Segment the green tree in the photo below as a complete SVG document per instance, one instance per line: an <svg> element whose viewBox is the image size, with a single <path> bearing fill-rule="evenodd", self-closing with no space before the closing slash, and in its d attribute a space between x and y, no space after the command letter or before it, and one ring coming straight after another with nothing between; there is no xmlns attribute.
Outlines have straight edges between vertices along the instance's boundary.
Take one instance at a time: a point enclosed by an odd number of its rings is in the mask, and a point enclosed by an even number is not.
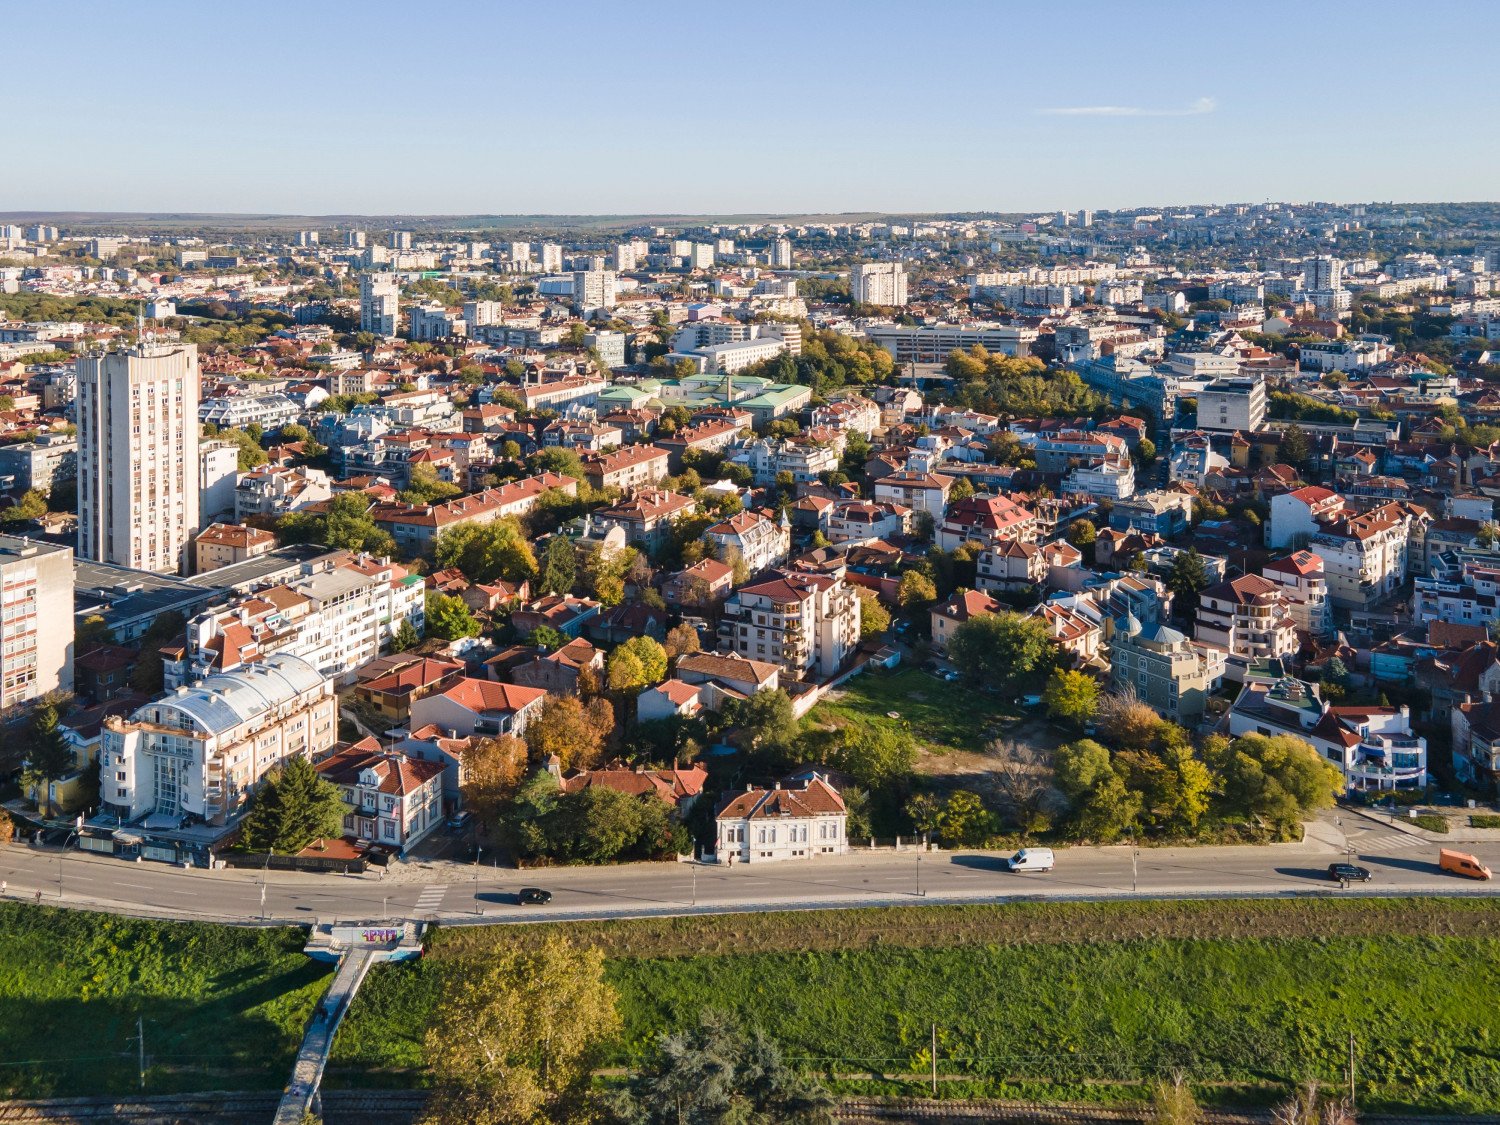
<svg viewBox="0 0 1500 1125"><path fill-rule="evenodd" d="M53 810L50 795L50 784L72 773L76 764L76 753L67 740L60 726L57 707L50 703L45 703L38 707L31 721L26 748L26 759L22 774L22 784L29 791L34 792L43 816L50 816Z"/></svg>
<svg viewBox="0 0 1500 1125"><path fill-rule="evenodd" d="M613 990L604 977L604 955L596 948L577 948L561 936L549 935L538 948L510 947L486 958L459 962L447 980L435 1023L427 1033L424 1054L436 1088L423 1116L424 1125L542 1125L562 1121L587 1121L590 1117L592 1072L621 1026Z"/></svg>
<svg viewBox="0 0 1500 1125"><path fill-rule="evenodd" d="M922 834L925 841L930 841L931 834L941 826L944 803L934 794L922 792L914 794L907 801L903 809L915 830Z"/></svg>
<svg viewBox="0 0 1500 1125"><path fill-rule="evenodd" d="M957 790L950 795L943 808L940 827L944 841L951 845L968 846L981 843L995 832L995 818L978 794L967 790Z"/></svg>
<svg viewBox="0 0 1500 1125"><path fill-rule="evenodd" d="M394 633L390 645L391 652L400 653L409 651L417 646L421 639L411 621L407 618L403 618Z"/></svg>
<svg viewBox="0 0 1500 1125"><path fill-rule="evenodd" d="M1056 752L1054 762L1057 784L1069 798L1077 800L1096 787L1112 768L1110 750L1090 738L1061 746Z"/></svg>
<svg viewBox="0 0 1500 1125"><path fill-rule="evenodd" d="M1155 443L1148 438L1141 438L1133 452L1134 459L1142 466L1149 466L1156 460L1157 454Z"/></svg>
<svg viewBox="0 0 1500 1125"><path fill-rule="evenodd" d="M955 628L948 646L951 659L970 680L1005 690L1024 684L1047 666L1053 655L1051 636L1046 624L1039 618L1008 612L975 615Z"/></svg>
<svg viewBox="0 0 1500 1125"><path fill-rule="evenodd" d="M830 764L854 777L858 783L872 790L882 790L910 777L917 758L916 743L908 730L884 722L877 724L852 724L840 730L838 742L829 749Z"/></svg>
<svg viewBox="0 0 1500 1125"><path fill-rule="evenodd" d="M238 471L246 472L266 463L269 457L260 445L258 438L245 430L231 428L217 431L213 436L234 443L238 448Z"/></svg>
<svg viewBox="0 0 1500 1125"><path fill-rule="evenodd" d="M395 542L391 535L377 526L370 515L371 502L369 497L361 493L343 492L332 497L325 513L290 513L277 520L276 533L283 544L310 542L355 553L364 552L378 556L392 556L395 552Z"/></svg>
<svg viewBox="0 0 1500 1125"><path fill-rule="evenodd" d="M571 591L577 578L577 552L572 540L563 535L555 535L549 540L543 559L540 587L543 593L561 595Z"/></svg>
<svg viewBox="0 0 1500 1125"><path fill-rule="evenodd" d="M1288 824L1332 804L1343 785L1341 772L1318 754L1311 745L1291 735L1267 736L1253 733L1240 736L1218 753L1218 760L1208 763L1217 769L1223 801L1233 809L1275 824Z"/></svg>
<svg viewBox="0 0 1500 1125"><path fill-rule="evenodd" d="M179 611L167 611L156 618L141 637L138 656L131 673L131 684L134 689L148 695L155 695L163 689L164 671L161 648L170 643L181 644L185 636L186 619Z"/></svg>
<svg viewBox="0 0 1500 1125"><path fill-rule="evenodd" d="M1100 693L1098 682L1085 673L1058 668L1054 670L1043 693L1043 698L1051 718L1081 724L1093 718L1098 708Z"/></svg>
<svg viewBox="0 0 1500 1125"><path fill-rule="evenodd" d="M516 583L534 578L537 572L537 562L530 544L520 526L513 518L509 517L481 525L465 522L440 534L434 546L435 565L441 569L456 567L472 582L489 583L501 579Z"/></svg>
<svg viewBox="0 0 1500 1125"><path fill-rule="evenodd" d="M101 615L89 615L77 627L75 635L75 650L81 653L101 644L114 644L114 637L112 631Z"/></svg>
<svg viewBox="0 0 1500 1125"><path fill-rule="evenodd" d="M441 480L433 468L420 464L413 467L410 471L407 488L400 493L401 499L406 503L418 506L428 506L452 499L463 494L463 490L455 484Z"/></svg>
<svg viewBox="0 0 1500 1125"><path fill-rule="evenodd" d="M1283 431L1278 450L1279 459L1284 463L1298 469L1306 469L1311 459L1312 453L1311 444L1306 432L1299 426L1293 424Z"/></svg>
<svg viewBox="0 0 1500 1125"><path fill-rule="evenodd" d="M428 635L448 641L479 635L481 628L467 605L461 598L430 590L426 593L425 606L425 619Z"/></svg>
<svg viewBox="0 0 1500 1125"><path fill-rule="evenodd" d="M339 787L320 777L309 760L295 755L269 773L253 797L242 821L241 841L245 850L258 853L295 854L319 838L342 837L345 808Z"/></svg>
<svg viewBox="0 0 1500 1125"><path fill-rule="evenodd" d="M861 603L861 624L860 635L862 640L883 635L891 626L891 614L880 602L874 592L858 586L855 591Z"/></svg>
<svg viewBox="0 0 1500 1125"><path fill-rule="evenodd" d="M722 712L727 726L736 729L742 743L751 749L761 748L784 750L795 740L798 730L798 722L794 714L791 701L784 690L778 688L770 691L760 691L742 700L729 700Z"/></svg>
<svg viewBox="0 0 1500 1125"><path fill-rule="evenodd" d="M1190 620L1196 616L1201 591L1208 586L1208 576L1202 556L1193 547L1185 551L1178 552L1174 558L1166 583L1174 595L1174 612L1179 618Z"/></svg>
<svg viewBox="0 0 1500 1125"><path fill-rule="evenodd" d="M39 490L31 489L24 493L18 502L0 512L0 522L11 524L27 522L48 514L48 508L45 496Z"/></svg>
<svg viewBox="0 0 1500 1125"><path fill-rule="evenodd" d="M787 1066L775 1041L758 1029L744 1030L732 1017L707 1010L700 1014L697 1025L684 1033L664 1034L624 1087L609 1099L610 1118L619 1125L820 1125L833 1122L834 1097L816 1079Z"/></svg>
<svg viewBox="0 0 1500 1125"><path fill-rule="evenodd" d="M937 600L938 592L933 582L929 577L917 570L909 570L902 575L898 590L898 601L901 606L908 609L929 605Z"/></svg>
<svg viewBox="0 0 1500 1125"><path fill-rule="evenodd" d="M1066 534L1067 541L1082 551L1092 547L1097 539L1097 527L1092 521L1085 519L1079 519L1069 525Z"/></svg>
<svg viewBox="0 0 1500 1125"><path fill-rule="evenodd" d="M529 633L526 638L528 644L540 647L553 652L569 643L569 638L560 631L553 627L545 625L540 625Z"/></svg>

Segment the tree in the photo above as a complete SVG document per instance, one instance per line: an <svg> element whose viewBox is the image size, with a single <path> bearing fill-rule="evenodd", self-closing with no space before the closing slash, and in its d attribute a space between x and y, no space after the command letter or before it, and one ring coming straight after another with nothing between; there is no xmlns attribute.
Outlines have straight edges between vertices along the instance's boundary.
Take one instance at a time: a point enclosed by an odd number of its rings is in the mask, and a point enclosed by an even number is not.
<svg viewBox="0 0 1500 1125"><path fill-rule="evenodd" d="M429 590L425 598L425 620L427 633L434 637L449 641L478 635L481 630L468 605L459 597Z"/></svg>
<svg viewBox="0 0 1500 1125"><path fill-rule="evenodd" d="M82 653L101 644L114 644L114 636L103 616L95 614L87 617L77 627L75 634L75 647L77 652Z"/></svg>
<svg viewBox="0 0 1500 1125"><path fill-rule="evenodd" d="M1166 584L1175 593L1174 611L1179 618L1190 620L1196 616L1200 593L1208 584L1207 572L1201 555L1193 547L1185 551L1180 551L1175 555Z"/></svg>
<svg viewBox="0 0 1500 1125"><path fill-rule="evenodd" d="M0 847L8 844L13 840L15 833L15 824L10 812L0 808Z"/></svg>
<svg viewBox="0 0 1500 1125"><path fill-rule="evenodd" d="M370 516L371 501L369 497L356 492L340 492L329 501L326 512L320 514L290 513L277 521L275 532L284 544L311 542L356 553L363 552L379 556L389 556L395 554L395 543L391 535L378 527Z"/></svg>
<svg viewBox="0 0 1500 1125"><path fill-rule="evenodd" d="M891 626L891 614L881 603L873 591L857 586L856 593L860 601L861 611L860 636L862 640L883 635Z"/></svg>
<svg viewBox="0 0 1500 1125"><path fill-rule="evenodd" d="M461 787L465 807L471 810L481 823L491 828L497 825L502 810L510 803L525 777L529 749L524 741L511 735L470 739L461 757L465 779Z"/></svg>
<svg viewBox="0 0 1500 1125"><path fill-rule="evenodd" d="M465 522L440 534L434 546L434 562L439 569L456 567L473 582L486 583L502 580L517 583L534 578L537 572L537 562L531 546L520 526L514 518L508 517L482 525Z"/></svg>
<svg viewBox="0 0 1500 1125"><path fill-rule="evenodd" d="M1154 462L1157 456L1156 444L1148 438L1142 437L1133 452L1134 459L1142 466L1149 466Z"/></svg>
<svg viewBox="0 0 1500 1125"><path fill-rule="evenodd" d="M408 652L419 644L421 639L409 618L403 618L394 633L390 645L391 651L395 653Z"/></svg>
<svg viewBox="0 0 1500 1125"><path fill-rule="evenodd" d="M564 937L549 935L537 949L510 947L483 959L458 961L425 1042L425 1054L437 1090L422 1119L429 1125L533 1125L568 1120L587 1120L592 1070L620 1026L613 990L605 980L602 950L575 947Z"/></svg>
<svg viewBox="0 0 1500 1125"><path fill-rule="evenodd" d="M1041 748L1032 744L1009 741L997 741L988 748L994 759L993 777L1004 811L1024 837L1029 837L1050 827L1053 815L1062 801L1055 785L1055 777L1049 755Z"/></svg>
<svg viewBox="0 0 1500 1125"><path fill-rule="evenodd" d="M27 522L48 514L48 508L45 496L38 490L32 489L25 492L18 502L0 512L0 522L11 524Z"/></svg>
<svg viewBox="0 0 1500 1125"><path fill-rule="evenodd" d="M814 1077L800 1073L786 1064L776 1043L759 1029L744 1030L732 1017L711 1011L701 1012L697 1026L683 1033L662 1035L625 1087L610 1098L609 1109L613 1122L623 1125L821 1125L832 1122L835 1099Z"/></svg>
<svg viewBox="0 0 1500 1125"><path fill-rule="evenodd" d="M1283 431L1278 452L1281 461L1295 468L1302 469L1307 467L1311 459L1312 451L1310 442L1306 432L1299 426L1293 424Z"/></svg>
<svg viewBox="0 0 1500 1125"><path fill-rule="evenodd" d="M1052 718L1081 725L1093 718L1098 708L1100 690L1097 681L1085 673L1058 668L1054 670L1043 693L1043 699Z"/></svg>
<svg viewBox="0 0 1500 1125"><path fill-rule="evenodd" d="M526 636L527 643L551 651L555 651L567 645L570 639L558 629L547 625L539 625Z"/></svg>
<svg viewBox="0 0 1500 1125"><path fill-rule="evenodd" d="M1158 1080L1152 1089L1151 1110L1148 1120L1149 1125L1199 1125L1202 1115L1195 1098L1181 1074L1177 1073L1168 1081Z"/></svg>
<svg viewBox="0 0 1500 1125"><path fill-rule="evenodd" d="M543 704L540 714L527 725L525 736L533 760L545 764L555 755L563 769L591 767L599 758L603 747L614 726L613 712L607 701L600 699L591 700L587 705L575 697L548 695Z"/></svg>
<svg viewBox="0 0 1500 1125"><path fill-rule="evenodd" d="M168 611L157 616L139 641L139 654L131 673L131 684L134 689L148 695L155 695L163 689L164 674L161 647L172 642L180 644L185 634L186 620L180 612Z"/></svg>
<svg viewBox="0 0 1500 1125"><path fill-rule="evenodd" d="M241 843L246 850L259 853L296 854L317 839L342 836L345 808L339 787L320 777L308 759L295 755L270 772L254 796L242 822Z"/></svg>
<svg viewBox="0 0 1500 1125"><path fill-rule="evenodd" d="M1339 770L1319 755L1311 745L1291 735L1266 736L1254 733L1240 736L1226 746L1205 747L1205 755L1218 758L1208 763L1217 769L1221 794L1227 805L1243 813L1276 824L1288 824L1331 804L1344 785Z"/></svg>
<svg viewBox="0 0 1500 1125"><path fill-rule="evenodd" d="M76 754L60 727L57 707L50 703L44 703L35 711L28 734L25 765L21 780L26 789L37 793L37 803L44 817L52 814L51 784L72 772L76 763Z"/></svg>
<svg viewBox="0 0 1500 1125"><path fill-rule="evenodd" d="M1110 751L1105 747L1091 738L1060 746L1055 755L1056 778L1061 789L1068 797L1077 800L1096 787L1105 775L1112 770Z"/></svg>
<svg viewBox="0 0 1500 1125"><path fill-rule="evenodd" d="M1025 682L1042 669L1053 653L1051 636L1046 624L1039 618L1008 612L975 615L955 628L948 645L951 659L970 680L1005 690Z"/></svg>
<svg viewBox="0 0 1500 1125"><path fill-rule="evenodd" d="M1301 1084L1287 1101L1276 1107L1272 1112L1272 1125L1354 1125L1357 1119L1352 1105L1347 1098L1322 1094L1316 1081L1310 1080Z"/></svg>
<svg viewBox="0 0 1500 1125"><path fill-rule="evenodd" d="M1066 533L1068 542L1082 550L1092 547L1097 539L1097 527L1092 521L1085 519L1079 519L1070 524Z"/></svg>
<svg viewBox="0 0 1500 1125"><path fill-rule="evenodd" d="M742 744L751 749L763 748L781 751L790 746L797 734L798 725L790 699L784 690L779 688L771 691L760 691L742 700L729 700L723 709L723 718L728 726L737 730Z"/></svg>
<svg viewBox="0 0 1500 1125"><path fill-rule="evenodd" d="M549 540L543 559L540 588L544 593L558 595L566 594L571 591L577 577L577 551L571 539L559 534Z"/></svg>
<svg viewBox="0 0 1500 1125"><path fill-rule="evenodd" d="M873 790L884 789L909 777L915 764L918 749L909 730L884 723L878 724L859 723L840 729L838 741L829 752L830 764L851 775L862 785Z"/></svg>
<svg viewBox="0 0 1500 1125"><path fill-rule="evenodd" d="M1164 723L1163 719L1148 705L1138 699L1131 690L1106 695L1100 702L1097 714L1097 728L1116 746L1132 749L1144 749L1153 742Z"/></svg>
<svg viewBox="0 0 1500 1125"><path fill-rule="evenodd" d="M943 838L948 844L971 845L981 843L993 833L995 825L993 815L978 794L965 790L957 790L950 795L944 806L940 826Z"/></svg>
<svg viewBox="0 0 1500 1125"><path fill-rule="evenodd" d="M697 631L690 625L684 623L672 628L665 637L664 648L669 660L675 663L678 657L699 652L701 647L700 640Z"/></svg>
<svg viewBox="0 0 1500 1125"><path fill-rule="evenodd" d="M400 493L401 499L407 503L418 506L432 505L462 495L464 491L456 485L441 480L430 466L420 464L411 468L407 488Z"/></svg>
<svg viewBox="0 0 1500 1125"><path fill-rule="evenodd" d="M929 577L917 570L909 570L902 576L898 590L898 601L902 608L912 608L930 604L936 601L938 596L937 589Z"/></svg>
<svg viewBox="0 0 1500 1125"><path fill-rule="evenodd" d="M922 834L925 840L930 840L931 833L939 828L943 814L943 802L931 793L916 793L905 803L904 810L916 830Z"/></svg>
<svg viewBox="0 0 1500 1125"><path fill-rule="evenodd" d="M607 678L611 690L622 693L637 691L649 685L661 682L666 677L668 657L662 645L649 636L637 636L624 642L611 652L607 665Z"/></svg>

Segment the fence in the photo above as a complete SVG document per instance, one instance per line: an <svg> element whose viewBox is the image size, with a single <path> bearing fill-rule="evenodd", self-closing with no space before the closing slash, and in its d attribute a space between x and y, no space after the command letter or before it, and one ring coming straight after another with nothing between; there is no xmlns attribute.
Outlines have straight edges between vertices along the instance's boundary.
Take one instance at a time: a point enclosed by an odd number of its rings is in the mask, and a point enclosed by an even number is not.
<svg viewBox="0 0 1500 1125"><path fill-rule="evenodd" d="M271 870L323 873L363 874L368 863L364 857L350 859L313 856L289 856L269 855L245 852L224 852L215 857L228 867L243 868L267 868Z"/></svg>

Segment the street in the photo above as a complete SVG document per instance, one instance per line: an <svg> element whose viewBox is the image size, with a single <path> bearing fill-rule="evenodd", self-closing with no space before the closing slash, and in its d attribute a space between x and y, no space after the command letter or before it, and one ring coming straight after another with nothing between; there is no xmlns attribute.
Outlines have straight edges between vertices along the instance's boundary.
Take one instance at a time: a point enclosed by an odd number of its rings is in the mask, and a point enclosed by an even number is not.
<svg viewBox="0 0 1500 1125"><path fill-rule="evenodd" d="M998 853L883 851L806 861L725 867L680 863L524 870L446 863L410 866L397 878L313 875L234 869L207 871L12 844L0 851L0 875L9 899L65 906L140 915L241 923L428 919L451 923L538 921L850 906L995 901L1010 898L1123 898L1139 896L1223 896L1489 894L1500 892L1500 885L1463 879L1437 870L1437 846L1388 825L1348 813L1324 815L1302 843L1265 846L1162 848L1058 848L1055 870L1047 874L1005 872ZM1345 858L1348 847L1372 873L1372 880L1344 890L1326 877L1327 864ZM1500 868L1500 841L1452 845ZM547 906L521 906L515 896L522 886L545 887L554 897Z"/></svg>

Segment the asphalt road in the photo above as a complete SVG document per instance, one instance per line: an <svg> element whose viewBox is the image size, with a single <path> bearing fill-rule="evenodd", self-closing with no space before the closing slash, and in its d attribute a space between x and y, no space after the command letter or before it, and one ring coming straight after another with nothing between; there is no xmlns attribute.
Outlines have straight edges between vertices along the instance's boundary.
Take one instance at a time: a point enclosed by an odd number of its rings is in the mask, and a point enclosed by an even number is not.
<svg viewBox="0 0 1500 1125"><path fill-rule="evenodd" d="M672 863L527 871L446 863L409 867L402 880L363 876L318 876L276 872L187 870L151 862L129 863L79 852L12 844L0 850L0 875L7 898L53 905L156 916L244 923L432 919L450 924L552 920L819 907L986 901L1014 898L1216 897L1369 894L1500 894L1500 885L1463 879L1437 870L1437 846L1377 822L1345 813L1336 827L1331 815L1304 844L1221 848L1061 848L1051 874L1011 874L995 853L962 852L878 852L800 862L720 866ZM1374 878L1345 891L1326 877L1328 863L1345 857L1344 840ZM523 885L545 887L555 896L549 906L520 906L514 896ZM1456 845L1500 869L1500 842Z"/></svg>

